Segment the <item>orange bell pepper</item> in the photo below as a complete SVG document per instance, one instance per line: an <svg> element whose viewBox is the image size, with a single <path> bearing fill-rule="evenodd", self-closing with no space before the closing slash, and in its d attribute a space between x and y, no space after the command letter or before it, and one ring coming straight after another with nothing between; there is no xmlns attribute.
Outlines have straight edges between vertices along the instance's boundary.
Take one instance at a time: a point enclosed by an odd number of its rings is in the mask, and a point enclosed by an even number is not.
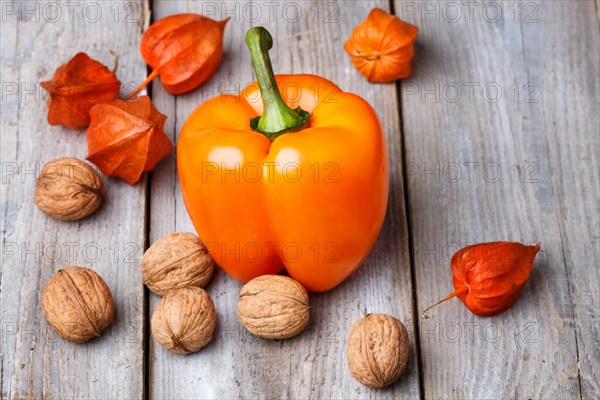
<svg viewBox="0 0 600 400"><path fill-rule="evenodd" d="M184 200L192 222L214 260L230 275L244 282L261 275L279 273L283 268L310 291L326 291L336 286L358 268L376 241L386 213L389 171L385 139L376 113L366 101L354 94L343 92L329 80L313 75L273 75L268 51L272 46L271 35L263 28L251 28L246 37L258 82L246 88L239 96L225 95L210 99L194 110L182 128L177 149L178 171Z"/></svg>

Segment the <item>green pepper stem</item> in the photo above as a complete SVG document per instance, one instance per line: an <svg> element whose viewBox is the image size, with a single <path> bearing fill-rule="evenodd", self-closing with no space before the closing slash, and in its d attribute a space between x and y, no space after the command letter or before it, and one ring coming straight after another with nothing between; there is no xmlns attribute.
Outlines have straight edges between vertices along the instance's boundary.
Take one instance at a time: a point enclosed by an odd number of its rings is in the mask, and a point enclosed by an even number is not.
<svg viewBox="0 0 600 400"><path fill-rule="evenodd" d="M294 111L286 105L279 91L268 52L273 47L273 39L269 32L263 27L253 27L246 33L245 42L250 51L254 71L256 75L263 103L263 114L258 117L251 119L250 124L253 129L263 134L272 141L279 136L285 133L298 131L307 127L310 114L298 108Z"/></svg>

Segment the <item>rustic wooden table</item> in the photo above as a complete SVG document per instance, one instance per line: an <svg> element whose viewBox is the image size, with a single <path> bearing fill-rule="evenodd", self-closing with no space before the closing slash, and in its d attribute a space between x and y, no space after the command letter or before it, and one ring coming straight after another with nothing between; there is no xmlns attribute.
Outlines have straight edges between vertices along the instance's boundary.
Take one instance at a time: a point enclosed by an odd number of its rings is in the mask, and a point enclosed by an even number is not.
<svg viewBox="0 0 600 400"><path fill-rule="evenodd" d="M1 1L1 54L2 257L1 284L1 397L9 399L258 398L499 398L596 399L600 397L600 285L599 281L600 201L600 48L598 4L593 1L506 0L501 2L379 1L204 2L154 0L61 2ZM200 103L220 92L236 93L254 78L243 37L249 26L264 25L277 37L272 60L279 73L315 73L368 100L379 114L388 140L392 176L388 214L378 242L362 268L332 292L311 296L312 318L306 333L287 341L263 341L248 334L237 320L235 308L240 284L219 270L208 289L218 307L218 326L213 343L199 353L184 357L174 355L152 342L147 322L159 299L142 287L139 261L146 246L167 233L193 230L182 201L173 154L135 186L106 178L106 201L92 217L73 223L58 222L41 213L33 204L34 181L44 163L61 156L86 157L86 143L83 134L46 124L47 106L39 82L50 78L57 67L80 50L112 66L111 49L118 55L117 74L124 83L123 95L144 79L148 71L137 48L148 22L180 12L199 12L217 19L231 17L225 33L223 61L217 73L202 89L176 97L166 93L157 79L148 89L158 109L168 116L165 130L174 142L188 114ZM432 319L422 320L418 311L453 290L448 261L455 250L466 244L498 240L544 243L520 300L509 310L494 318L475 317L456 298L431 312ZM40 302L42 290L56 270L72 264L90 266L105 278L116 301L116 320L102 337L79 346L59 339L47 325ZM360 76L341 47L353 28L377 5L420 27L414 75L398 84L372 85ZM394 314L408 326L411 347L408 369L398 383L384 390L369 390L353 379L347 367L345 345L349 329L357 319L373 311Z"/></svg>

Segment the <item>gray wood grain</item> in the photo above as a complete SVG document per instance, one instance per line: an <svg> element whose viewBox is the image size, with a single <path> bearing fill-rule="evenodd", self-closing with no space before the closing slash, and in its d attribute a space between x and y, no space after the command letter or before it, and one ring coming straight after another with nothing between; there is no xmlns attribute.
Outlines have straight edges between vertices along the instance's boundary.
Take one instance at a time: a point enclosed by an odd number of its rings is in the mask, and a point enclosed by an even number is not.
<svg viewBox="0 0 600 400"><path fill-rule="evenodd" d="M1 134L2 182L1 193L2 266L0 279L1 339L0 397L9 399L122 398L141 398L143 391L144 294L138 264L145 241L145 181L132 187L119 180L105 178L105 199L100 209L87 219L72 223L53 220L34 207L33 196L36 176L44 164L57 157L70 156L84 159L87 151L84 133L48 125L45 95L38 82L52 78L56 68L81 50L111 67L113 60L109 50L113 50L119 57L117 74L124 84L138 82L145 76L145 67L137 51L143 18L140 1L126 3L106 2L72 3L69 7L63 3L21 2L2 2L1 51L2 87ZM115 320L101 337L84 344L74 344L61 339L46 322L41 304L42 292L50 277L59 269L72 264L90 267L102 276L111 290L115 304Z"/></svg>
<svg viewBox="0 0 600 400"><path fill-rule="evenodd" d="M420 27L414 75L400 85L408 195L408 206L418 306L421 310L453 290L449 262L453 253L466 244L498 240L544 243L531 277L515 306L497 317L481 318L472 315L457 298L430 310L431 319L419 321L424 398L598 398L600 336L598 331L599 289L598 275L599 143L599 52L598 23L593 1L512 2L498 3L504 16L497 21L492 6L483 14L485 4L477 3L470 19L467 6L461 7L462 15L458 20L444 4L436 1L409 4L398 1L395 9L400 16ZM503 94L496 99L498 87ZM424 14L426 7L434 12Z"/></svg>
<svg viewBox="0 0 600 400"><path fill-rule="evenodd" d="M254 79L243 37L250 25L265 25L277 39L271 57L279 73L316 73L367 99L377 110L388 137L391 166L391 193L387 219L380 238L362 269L330 293L311 295L312 317L307 332L287 341L268 342L253 337L239 324L235 310L240 284L219 270L208 289L218 308L218 325L213 343L199 353L184 357L172 355L150 340L146 353L144 343L150 329L143 318L156 307L159 298L151 293L146 311L138 261L145 244L174 231L193 231L180 195L174 154L159 164L149 178L150 218L146 227L146 183L130 186L114 179L105 179L106 198L100 210L87 219L73 223L55 221L41 213L32 202L35 179L44 163L61 156L85 157L86 146L83 134L47 125L45 100L37 82L50 78L57 67L80 50L112 66L111 48L120 57L117 73L128 93L147 73L137 50L142 27L149 16L140 2L91 2L92 6L57 4L62 16L45 3L2 2L1 49L0 153L1 159L0 398L13 398L200 398L599 398L600 373L600 280L597 264L600 257L600 112L598 1L506 2L394 2L395 14L420 27L414 75L400 84L400 99L394 85L370 85L355 71L342 48L343 42L373 6L388 8L385 1L326 2L256 3L167 1L153 3L154 19L180 12L199 12L217 19L232 18L226 30L223 63L211 82L193 93L175 97L165 92L157 79L151 87L156 107L169 117L165 129L174 140L192 109L219 92L235 93ZM432 319L414 321L409 244L412 251L419 310L452 291L449 261L454 251L467 244L492 240L541 241L544 245L520 299L509 311L490 319L473 316L456 298L429 312ZM77 346L58 338L46 323L40 301L44 285L59 268L74 264L92 267L106 280L115 299L116 319L102 337ZM407 373L388 390L369 390L353 380L346 365L345 342L352 322L369 312L387 312L400 318L408 327L412 348ZM410 231L404 208L403 167L406 181ZM147 394L143 374L146 363Z"/></svg>
<svg viewBox="0 0 600 400"><path fill-rule="evenodd" d="M236 311L237 298L241 284L219 271L207 289L217 304L218 324L213 343L198 353L185 357L174 356L151 342L148 374L150 396L156 398L417 398L419 394L410 269L401 167L402 163L399 131L398 102L395 85L370 85L356 72L342 47L353 26L361 22L373 6L387 7L386 2L367 1L322 3L296 2L269 6L263 2L228 4L209 2L159 1L154 3L154 19L181 12L199 12L217 19L232 17L225 31L224 56L218 72L202 89L186 95L174 97L163 91L159 83L153 85L153 97L158 107L169 116L169 131L175 138L189 113L203 101L220 92L235 93L254 80L249 55L243 41L246 30L253 25L265 25L277 40L271 53L276 71L280 73L315 73L334 81L344 90L357 93L370 102L379 114L388 138L391 167L391 193L387 219L378 242L362 268L340 286L328 293L311 295L312 316L308 330L295 338L284 341L264 341L251 336L238 322ZM411 351L408 369L400 381L388 389L376 391L365 388L352 378L347 366L345 350L347 334L353 323L367 313L385 312L396 316L406 324L411 339ZM158 166L151 177L150 242L174 231L193 231L181 197L174 160ZM159 299L151 294L151 312Z"/></svg>
<svg viewBox="0 0 600 400"><path fill-rule="evenodd" d="M547 138L549 165L553 175L552 182L556 214L555 221L559 235L563 258L571 302L573 307L580 384L582 399L596 399L600 397L600 272L598 266L600 258L600 39L598 20L593 17L594 6L589 2L573 4L569 2L560 2L551 7L547 6L545 29L526 38L533 43L544 43L539 47L530 46L535 53L531 55L532 71L536 71L549 89L542 99L542 111L539 115L540 125L545 127ZM585 37L585 40L568 42L556 27L560 23L571 37ZM535 58L555 60L552 65L545 65L540 62L534 62Z"/></svg>

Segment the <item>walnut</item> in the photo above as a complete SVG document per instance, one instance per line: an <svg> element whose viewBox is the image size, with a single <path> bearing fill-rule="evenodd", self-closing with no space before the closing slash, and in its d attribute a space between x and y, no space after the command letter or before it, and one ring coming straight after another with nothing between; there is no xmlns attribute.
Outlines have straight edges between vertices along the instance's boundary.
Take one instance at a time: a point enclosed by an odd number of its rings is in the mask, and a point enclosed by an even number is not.
<svg viewBox="0 0 600 400"><path fill-rule="evenodd" d="M207 345L211 341L216 322L216 313L214 303L206 291L193 285L192 287L176 289L167 293L161 300L151 319L151 329L153 337L165 348L177 354L185 355L199 350Z"/></svg>
<svg viewBox="0 0 600 400"><path fill-rule="evenodd" d="M40 210L58 220L71 221L79 220L93 213L100 205L102 200L103 182L96 170L83 161L73 158L58 158L45 165L36 181L34 200Z"/></svg>
<svg viewBox="0 0 600 400"><path fill-rule="evenodd" d="M237 307L239 319L248 331L257 336L266 339L283 339L292 337L303 331L308 324L310 308L308 294L304 287L299 283L291 278L279 275L263 275L248 282L241 289Z"/></svg>
<svg viewBox="0 0 600 400"><path fill-rule="evenodd" d="M48 322L63 338L78 343L84 342L100 335L101 331L111 323L114 315L114 306L112 296L108 287L102 278L95 272L87 268L76 266L70 266L57 272L49 281L44 291L42 304Z"/></svg>
<svg viewBox="0 0 600 400"><path fill-rule="evenodd" d="M202 287L206 286L213 276L214 268L214 262L199 237L191 233L173 233L157 240L148 249L143 256L141 266L144 283L150 290L161 296L174 289L192 286Z"/></svg>
<svg viewBox="0 0 600 400"><path fill-rule="evenodd" d="M349 335L347 347L347 358L351 374L361 383L372 388L382 388L391 384L397 380L403 372L407 362L409 346L408 341L408 334L404 325L397 318L384 314L370 314L355 323Z"/></svg>

